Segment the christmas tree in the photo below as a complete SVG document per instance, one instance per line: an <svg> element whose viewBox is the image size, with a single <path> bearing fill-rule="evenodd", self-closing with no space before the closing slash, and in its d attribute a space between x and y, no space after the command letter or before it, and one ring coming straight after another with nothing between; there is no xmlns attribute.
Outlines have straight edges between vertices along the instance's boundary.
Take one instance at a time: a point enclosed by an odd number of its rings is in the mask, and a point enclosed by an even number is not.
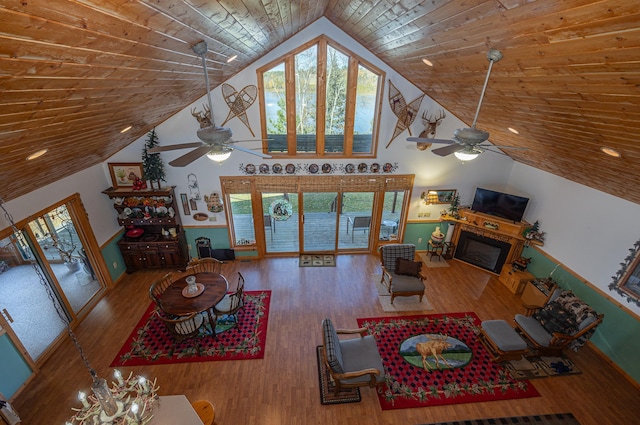
<svg viewBox="0 0 640 425"><path fill-rule="evenodd" d="M159 153L148 153L149 149L158 146L158 137L154 127L148 134L148 138L145 143L145 146L142 153L142 158L145 178L150 181L152 190L153 188L153 181L157 182L158 188L160 190L160 181L166 181L165 176L164 165Z"/></svg>
<svg viewBox="0 0 640 425"><path fill-rule="evenodd" d="M457 195L452 198L449 209L450 215L457 219L461 218L460 217L459 212L459 196Z"/></svg>

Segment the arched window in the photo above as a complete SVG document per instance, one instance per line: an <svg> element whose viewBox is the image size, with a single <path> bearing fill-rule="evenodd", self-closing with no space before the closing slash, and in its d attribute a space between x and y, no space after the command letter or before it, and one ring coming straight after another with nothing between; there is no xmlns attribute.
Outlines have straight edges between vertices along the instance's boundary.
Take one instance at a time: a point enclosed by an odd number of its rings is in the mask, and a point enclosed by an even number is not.
<svg viewBox="0 0 640 425"><path fill-rule="evenodd" d="M376 150L380 103L385 76L383 72L325 36L320 36L288 54L273 61L257 70L260 93L260 99L263 145L264 152L276 156L304 156L373 157Z"/></svg>

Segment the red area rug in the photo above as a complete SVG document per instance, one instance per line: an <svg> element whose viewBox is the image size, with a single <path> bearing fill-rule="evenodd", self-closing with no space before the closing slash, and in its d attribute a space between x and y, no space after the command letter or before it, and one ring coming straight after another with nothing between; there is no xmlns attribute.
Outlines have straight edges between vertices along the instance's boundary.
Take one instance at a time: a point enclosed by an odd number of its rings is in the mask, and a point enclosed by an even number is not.
<svg viewBox="0 0 640 425"><path fill-rule="evenodd" d="M153 312L155 304L151 304L123 346L110 366L129 366L231 360L259 359L264 357L271 291L244 291L244 308L238 313L239 321L238 326L229 327L224 321L219 320L216 329L218 333L217 339L210 335L205 335L199 338L200 352L198 352L193 339L174 345L171 335Z"/></svg>
<svg viewBox="0 0 640 425"><path fill-rule="evenodd" d="M529 381L514 379L498 364L492 362L485 348L478 340L480 321L474 312L456 313L409 316L366 318L358 319L358 325L369 329L370 334L374 335L384 364L386 383L378 388L378 397L383 410L499 400L533 397L540 395ZM423 367L422 358L415 347L418 342L435 341L445 336L449 346L443 351L437 365L434 356L427 356L425 360L427 370Z"/></svg>

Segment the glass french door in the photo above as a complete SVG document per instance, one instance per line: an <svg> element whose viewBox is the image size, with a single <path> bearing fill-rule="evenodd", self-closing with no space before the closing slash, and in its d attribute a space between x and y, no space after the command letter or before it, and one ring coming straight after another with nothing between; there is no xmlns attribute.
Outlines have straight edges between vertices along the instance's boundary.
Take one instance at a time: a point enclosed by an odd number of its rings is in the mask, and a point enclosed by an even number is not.
<svg viewBox="0 0 640 425"><path fill-rule="evenodd" d="M73 312L77 314L102 287L89 260L67 206L63 204L51 210L28 223L28 230L32 239L36 241L44 255L42 258L48 265L49 270L53 273L60 289L68 301Z"/></svg>
<svg viewBox="0 0 640 425"><path fill-rule="evenodd" d="M322 252L327 251L334 252L336 249L336 236L338 225L338 210L336 202L338 196L337 192L314 192L312 193L302 193L302 199L303 221L302 225L303 239L303 252Z"/></svg>
<svg viewBox="0 0 640 425"><path fill-rule="evenodd" d="M29 222L21 224L21 233L3 232L4 238L0 240L0 310L31 358L36 360L42 356L48 348L65 330L66 322L73 322L84 308L89 308L89 302L106 288L98 279L83 242L85 236L80 232L75 217L83 211L75 199L48 210ZM52 298L58 307L54 307Z"/></svg>
<svg viewBox="0 0 640 425"><path fill-rule="evenodd" d="M264 240L265 240L266 253L294 253L299 252L300 240L298 227L299 223L298 201L299 197L297 193L262 193L262 208Z"/></svg>
<svg viewBox="0 0 640 425"><path fill-rule="evenodd" d="M0 308L4 317L32 359L37 360L53 341L65 331L65 324L60 318L50 299L49 294L54 297L59 306L63 304L53 286L48 281L42 282L39 275L47 276L44 271L37 263L38 272L29 260L37 258L24 238L20 235L13 234L0 240Z"/></svg>
<svg viewBox="0 0 640 425"><path fill-rule="evenodd" d="M342 196L340 220L340 228L338 249L365 249L369 247L369 243L373 221L373 209L375 193L371 192L343 192Z"/></svg>

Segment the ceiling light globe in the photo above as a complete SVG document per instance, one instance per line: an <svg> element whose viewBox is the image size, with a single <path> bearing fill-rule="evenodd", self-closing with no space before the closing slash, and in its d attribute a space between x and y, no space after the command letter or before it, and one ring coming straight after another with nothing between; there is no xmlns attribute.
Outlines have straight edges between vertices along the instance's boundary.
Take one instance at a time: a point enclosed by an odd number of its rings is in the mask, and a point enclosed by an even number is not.
<svg viewBox="0 0 640 425"><path fill-rule="evenodd" d="M227 150L217 151L211 150L213 151L210 151L206 154L209 159L216 162L220 163L224 161L229 158L231 154L231 150Z"/></svg>
<svg viewBox="0 0 640 425"><path fill-rule="evenodd" d="M464 161L470 161L476 158L479 154L480 153L459 151L460 152L455 152L454 154L459 160Z"/></svg>

